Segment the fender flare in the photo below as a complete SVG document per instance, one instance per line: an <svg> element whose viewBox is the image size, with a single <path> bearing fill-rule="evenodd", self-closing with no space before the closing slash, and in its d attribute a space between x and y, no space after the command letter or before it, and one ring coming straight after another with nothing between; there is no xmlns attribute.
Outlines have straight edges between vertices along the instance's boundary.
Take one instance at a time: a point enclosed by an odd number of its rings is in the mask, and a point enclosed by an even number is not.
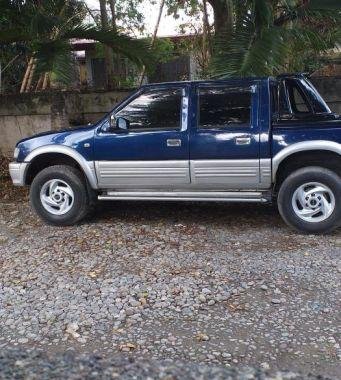
<svg viewBox="0 0 341 380"><path fill-rule="evenodd" d="M66 146L58 145L46 145L35 149L28 154L24 161L29 163L35 158L43 154L54 153L58 153L63 154L75 160L80 166L88 180L90 185L92 189L97 189L98 187L94 161L88 161L79 153L74 149L70 147ZM26 172L25 175L26 178Z"/></svg>
<svg viewBox="0 0 341 380"><path fill-rule="evenodd" d="M341 144L332 141L322 140L315 140L311 141L306 141L293 144L285 148L278 153L273 157L272 164L272 173L273 181L275 182L277 171L280 164L283 160L293 154L305 151L316 150L322 150L336 153L341 155Z"/></svg>

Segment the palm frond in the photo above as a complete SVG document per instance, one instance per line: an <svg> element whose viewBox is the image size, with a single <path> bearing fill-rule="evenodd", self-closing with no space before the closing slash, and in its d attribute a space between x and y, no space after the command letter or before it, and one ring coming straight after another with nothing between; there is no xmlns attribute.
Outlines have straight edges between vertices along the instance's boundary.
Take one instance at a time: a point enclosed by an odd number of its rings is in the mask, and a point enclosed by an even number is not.
<svg viewBox="0 0 341 380"><path fill-rule="evenodd" d="M340 1L338 0L310 0L308 7L311 9L324 9L335 10L340 11Z"/></svg>
<svg viewBox="0 0 341 380"><path fill-rule="evenodd" d="M226 47L226 49L221 52L219 56L215 55L212 61L212 74L221 78L235 76L259 76L270 75L275 71L279 71L283 66L284 58L288 49L286 44L287 36L287 32L274 26L263 31L259 37L252 40L253 30L247 29L241 33L235 34Z"/></svg>
<svg viewBox="0 0 341 380"><path fill-rule="evenodd" d="M153 62L152 53L149 44L144 40L138 40L112 30L101 30L95 26L79 25L67 31L63 34L63 38L68 39L76 38L83 39L95 40L111 47L115 53L121 54L139 66L148 66Z"/></svg>
<svg viewBox="0 0 341 380"><path fill-rule="evenodd" d="M269 6L269 2L265 0L258 0L253 2L253 8L252 13L254 16L254 22L256 27L259 28L263 28L271 25L273 20L273 15L271 7Z"/></svg>
<svg viewBox="0 0 341 380"><path fill-rule="evenodd" d="M305 57L309 53L319 54L334 46L338 33L340 12L333 12L329 10L296 9L297 2L287 0L282 2L284 19L289 15L290 23L276 23L274 12L270 2L265 0L235 1L235 18L232 35L222 34L215 37L213 56L211 62L211 76L222 78L234 76L265 76L284 71L290 71L292 61L297 67L299 60L292 56L295 52ZM297 12L292 14L289 12Z"/></svg>
<svg viewBox="0 0 341 380"><path fill-rule="evenodd" d="M56 41L51 41L39 43L35 45L35 50L34 57L36 60L36 70L35 74L38 76L45 73L49 72L54 82L58 82L62 84L67 84L71 81L73 74L74 69L73 62L73 58L69 43L67 41L55 40Z"/></svg>
<svg viewBox="0 0 341 380"><path fill-rule="evenodd" d="M28 42L32 40L32 37L20 28L13 28L9 29L0 29L0 45L3 44L9 44L19 42Z"/></svg>

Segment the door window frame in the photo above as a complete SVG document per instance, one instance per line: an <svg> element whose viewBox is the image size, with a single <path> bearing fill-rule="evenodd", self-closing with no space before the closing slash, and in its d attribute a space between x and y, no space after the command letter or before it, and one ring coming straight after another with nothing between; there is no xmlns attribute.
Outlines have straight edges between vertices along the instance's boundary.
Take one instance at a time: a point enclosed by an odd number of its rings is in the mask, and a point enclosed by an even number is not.
<svg viewBox="0 0 341 380"><path fill-rule="evenodd" d="M237 130L239 125L241 131L248 131L253 129L254 121L253 109L254 105L254 96L258 89L258 86L255 84L243 86L234 85L230 84L211 84L210 83L197 85L195 93L196 95L196 101L197 111L195 127L196 132L215 131L222 131ZM250 113L250 120L248 124L230 123L223 127L218 127L220 126L209 128L200 128L200 89L216 89L218 88L230 90L233 92L248 92L251 94Z"/></svg>
<svg viewBox="0 0 341 380"><path fill-rule="evenodd" d="M329 108L313 86L308 80L300 78L290 77L285 77L273 82L273 90L277 92L277 102L274 104L272 109L273 113L273 123L276 125L289 124L307 120L312 122L321 120L321 116L324 116L332 114ZM293 81L298 91L305 102L309 112L294 112L291 102L291 98L288 89L288 80ZM288 113L287 115L281 111L280 103L281 99L280 88L282 85L284 89L284 99L288 107ZM315 109L319 107L319 111Z"/></svg>
<svg viewBox="0 0 341 380"><path fill-rule="evenodd" d="M103 121L99 129L99 133L109 135L113 135L122 134L122 132L120 131L115 132L115 130L108 131L102 130L105 123L110 123L110 119L113 114L114 115L122 110L132 102L144 94L153 92L154 91L164 91L181 90L181 101L179 119L179 128L153 128L129 129L125 132L127 135L131 134L135 134L147 132L183 132L187 131L188 127L189 99L190 85L173 85L175 86L164 87L160 87L154 86L142 88L133 94L120 104L111 111Z"/></svg>

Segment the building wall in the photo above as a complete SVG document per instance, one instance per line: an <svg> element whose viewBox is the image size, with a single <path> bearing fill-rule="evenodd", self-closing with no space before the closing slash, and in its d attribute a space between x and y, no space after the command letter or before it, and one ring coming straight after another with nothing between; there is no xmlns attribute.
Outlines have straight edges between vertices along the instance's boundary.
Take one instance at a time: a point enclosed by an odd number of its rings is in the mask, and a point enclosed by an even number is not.
<svg viewBox="0 0 341 380"><path fill-rule="evenodd" d="M21 139L35 134L52 130L57 130L69 128L75 125L83 125L98 120L129 94L129 91L113 91L111 92L87 92L83 93L71 92L40 93L34 94L30 93L0 96L0 154L12 154L16 142Z"/></svg>
<svg viewBox="0 0 341 380"><path fill-rule="evenodd" d="M311 80L314 85L328 104L331 110L341 116L341 76L336 77L312 77Z"/></svg>
<svg viewBox="0 0 341 380"><path fill-rule="evenodd" d="M190 56L181 56L170 61L158 64L153 73L148 77L149 82L153 82L157 83L164 82L176 81L189 80L191 76L191 69L190 60L191 60Z"/></svg>
<svg viewBox="0 0 341 380"><path fill-rule="evenodd" d="M93 92L62 92L34 94L29 93L3 96L0 96L0 153L5 154L12 154L15 145L18 140L41 132L64 129L74 125L83 125L100 119L103 115L109 111L119 102L129 94L129 91ZM315 78L312 81L333 111L341 115L341 77Z"/></svg>

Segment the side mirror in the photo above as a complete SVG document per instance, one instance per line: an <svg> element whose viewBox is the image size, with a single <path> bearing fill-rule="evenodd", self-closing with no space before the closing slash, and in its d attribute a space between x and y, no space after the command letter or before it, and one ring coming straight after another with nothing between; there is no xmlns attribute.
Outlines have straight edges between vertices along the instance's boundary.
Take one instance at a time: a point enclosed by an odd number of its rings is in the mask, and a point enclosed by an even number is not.
<svg viewBox="0 0 341 380"><path fill-rule="evenodd" d="M116 128L122 130L128 130L129 128L129 121L126 119L122 117L118 117L116 120Z"/></svg>
<svg viewBox="0 0 341 380"><path fill-rule="evenodd" d="M117 117L117 119L113 113L110 118L110 129L112 132L127 131L129 128L129 121L126 119L122 117Z"/></svg>

